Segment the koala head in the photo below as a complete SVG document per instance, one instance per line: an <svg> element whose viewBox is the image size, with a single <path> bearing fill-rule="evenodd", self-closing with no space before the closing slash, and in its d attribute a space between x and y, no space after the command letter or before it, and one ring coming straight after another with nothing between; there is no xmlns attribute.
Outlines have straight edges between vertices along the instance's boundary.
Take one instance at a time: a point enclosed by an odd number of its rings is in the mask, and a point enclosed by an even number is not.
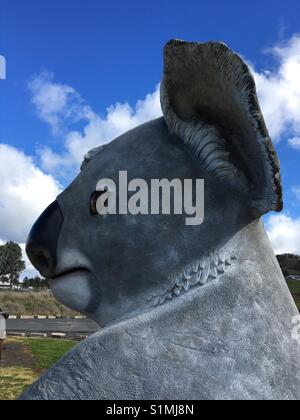
<svg viewBox="0 0 300 420"><path fill-rule="evenodd" d="M279 164L259 107L253 78L242 59L221 43L189 43L181 41L170 41L165 48L165 68L161 91L163 117L132 130L106 145L92 151L87 155L80 174L73 182L42 215L33 227L27 242L27 252L31 261L44 277L49 278L52 291L64 304L89 316L103 326L174 299L223 272L234 254L222 254L222 249L230 239L246 225L271 210L280 211L282 206ZM101 214L95 210L97 201L107 190L99 191L98 180L110 179L118 186L121 171L127 171L128 179L141 179L150 184L153 179L182 180L204 180L205 216L202 224L186 225L186 214ZM119 191L115 190L116 200L120 201Z"/></svg>

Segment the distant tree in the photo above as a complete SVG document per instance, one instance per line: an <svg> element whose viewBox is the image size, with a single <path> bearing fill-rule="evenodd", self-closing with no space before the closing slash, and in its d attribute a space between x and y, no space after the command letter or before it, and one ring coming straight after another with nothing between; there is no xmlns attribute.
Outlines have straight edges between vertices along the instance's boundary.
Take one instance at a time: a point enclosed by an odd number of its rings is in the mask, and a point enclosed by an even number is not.
<svg viewBox="0 0 300 420"><path fill-rule="evenodd" d="M46 279L38 277L31 278L25 277L23 281L23 286L25 289L32 288L37 289L44 288L48 288L48 283Z"/></svg>
<svg viewBox="0 0 300 420"><path fill-rule="evenodd" d="M0 245L0 282L4 283L5 282L9 282L11 286L18 284L21 272L25 270L25 263L22 258L22 252L21 247L17 244L13 242L9 242L4 245Z"/></svg>
<svg viewBox="0 0 300 420"><path fill-rule="evenodd" d="M292 254L283 254L277 256L278 261L283 273L284 277L288 277L293 275L298 276L300 276L300 256Z"/></svg>

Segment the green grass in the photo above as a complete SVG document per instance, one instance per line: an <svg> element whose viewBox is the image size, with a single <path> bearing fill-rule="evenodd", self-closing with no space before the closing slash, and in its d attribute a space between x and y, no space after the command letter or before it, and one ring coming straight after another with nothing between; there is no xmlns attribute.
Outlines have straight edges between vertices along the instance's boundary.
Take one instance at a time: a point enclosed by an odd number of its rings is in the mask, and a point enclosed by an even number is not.
<svg viewBox="0 0 300 420"><path fill-rule="evenodd" d="M300 281L296 281L288 280L287 283L290 290L292 294L296 294L300 293Z"/></svg>
<svg viewBox="0 0 300 420"><path fill-rule="evenodd" d="M64 340L42 339L29 339L21 339L22 342L27 348L33 356L35 360L35 365L36 369L40 370L44 370L48 369L55 363L63 356L73 348L76 343L70 340Z"/></svg>
<svg viewBox="0 0 300 420"><path fill-rule="evenodd" d="M287 282L289 289L290 290L292 294L296 304L300 312L300 281L298 281L288 280Z"/></svg>
<svg viewBox="0 0 300 420"><path fill-rule="evenodd" d="M0 400L14 400L26 390L38 377L38 373L29 368L15 367L0 367Z"/></svg>
<svg viewBox="0 0 300 420"><path fill-rule="evenodd" d="M14 400L23 393L32 383L36 381L43 372L48 369L76 345L76 342L68 340L64 340L20 338L21 339L11 338L7 340L7 351L9 351L9 343L16 343L21 345L20 352L28 353L33 357L34 367L22 366L18 366L18 361L15 362L16 366L0 366L0 400Z"/></svg>

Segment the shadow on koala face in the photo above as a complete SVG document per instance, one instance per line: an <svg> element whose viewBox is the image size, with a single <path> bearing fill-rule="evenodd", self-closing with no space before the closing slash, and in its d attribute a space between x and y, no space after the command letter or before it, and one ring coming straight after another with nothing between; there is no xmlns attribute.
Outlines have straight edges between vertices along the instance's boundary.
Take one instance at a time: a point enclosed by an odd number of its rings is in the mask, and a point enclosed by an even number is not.
<svg viewBox="0 0 300 420"><path fill-rule="evenodd" d="M165 70L161 97L164 117L145 124L125 134L111 143L88 154L80 174L36 222L28 239L27 252L32 263L42 274L50 279L51 288L60 301L74 309L84 313L103 325L148 309L153 296L161 296L174 287L174 274L224 246L232 236L252 221L270 210L280 210L282 206L279 165L259 108L253 79L243 61L223 44L216 43L200 44L172 41L165 47ZM127 171L128 181L139 179L149 186L153 180L177 180L182 186L186 180L204 180L204 219L199 224L187 225L187 214L162 214L161 205L158 214L151 214L151 195L149 190L147 209L149 214L120 214L119 205L125 201L120 195L120 172ZM117 210L115 214L101 214L100 207L105 207L113 193ZM108 180L118 187L112 191L99 188L99 180ZM170 199L173 203L175 190L171 189ZM129 200L135 194L132 190L128 195Z"/></svg>

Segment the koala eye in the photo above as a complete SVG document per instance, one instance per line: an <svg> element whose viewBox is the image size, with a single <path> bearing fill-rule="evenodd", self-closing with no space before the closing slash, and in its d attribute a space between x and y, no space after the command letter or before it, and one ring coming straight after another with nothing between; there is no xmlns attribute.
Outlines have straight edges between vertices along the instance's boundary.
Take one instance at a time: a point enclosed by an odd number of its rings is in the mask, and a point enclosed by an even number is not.
<svg viewBox="0 0 300 420"><path fill-rule="evenodd" d="M107 190L103 190L101 191L96 191L91 195L90 204L90 211L92 215L96 215L99 214L97 208L97 203L100 197L107 192ZM106 205L108 200L109 199L107 199L104 204Z"/></svg>

